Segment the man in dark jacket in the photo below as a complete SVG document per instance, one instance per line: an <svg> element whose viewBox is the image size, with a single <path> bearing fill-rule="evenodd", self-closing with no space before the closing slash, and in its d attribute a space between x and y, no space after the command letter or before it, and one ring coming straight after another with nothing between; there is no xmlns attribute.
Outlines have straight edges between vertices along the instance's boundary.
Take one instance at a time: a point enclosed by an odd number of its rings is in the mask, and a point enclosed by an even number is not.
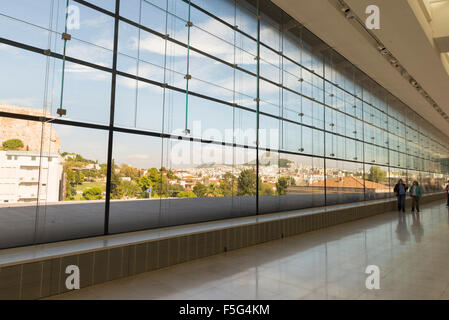
<svg viewBox="0 0 449 320"><path fill-rule="evenodd" d="M394 192L397 197L398 201L398 211L406 212L405 211L405 203L406 193L408 189L408 188L405 184L401 178L396 185L394 187Z"/></svg>

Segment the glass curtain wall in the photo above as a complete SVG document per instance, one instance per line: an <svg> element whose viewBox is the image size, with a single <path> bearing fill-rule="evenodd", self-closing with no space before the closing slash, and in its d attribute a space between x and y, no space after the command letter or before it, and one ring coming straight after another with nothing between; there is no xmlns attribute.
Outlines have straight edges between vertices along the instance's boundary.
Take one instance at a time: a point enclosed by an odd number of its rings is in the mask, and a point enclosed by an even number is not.
<svg viewBox="0 0 449 320"><path fill-rule="evenodd" d="M11 247L259 214L391 197L394 185L400 177L409 184L416 179L427 193L442 191L449 176L449 146L444 135L271 2L266 0L15 0L0 2L0 68L5 76L0 81L0 248Z"/></svg>

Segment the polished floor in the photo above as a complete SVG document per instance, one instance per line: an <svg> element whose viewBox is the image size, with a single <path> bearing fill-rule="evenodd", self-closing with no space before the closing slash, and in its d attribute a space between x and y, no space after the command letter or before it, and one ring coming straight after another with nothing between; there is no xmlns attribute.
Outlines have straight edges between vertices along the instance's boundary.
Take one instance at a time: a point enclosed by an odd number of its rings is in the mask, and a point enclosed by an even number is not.
<svg viewBox="0 0 449 320"><path fill-rule="evenodd" d="M51 299L196 299L200 300L229 299L449 299L449 211L442 201L423 205L420 214L392 212L345 224L226 253L127 278L117 280L56 296ZM380 289L367 289L365 283L369 274L364 272L369 265L379 266Z"/></svg>

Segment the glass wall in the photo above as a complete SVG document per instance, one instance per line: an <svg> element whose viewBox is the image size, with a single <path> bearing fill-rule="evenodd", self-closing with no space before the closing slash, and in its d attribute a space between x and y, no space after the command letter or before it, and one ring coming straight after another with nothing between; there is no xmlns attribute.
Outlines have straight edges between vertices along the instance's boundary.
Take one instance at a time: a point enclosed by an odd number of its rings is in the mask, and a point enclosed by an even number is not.
<svg viewBox="0 0 449 320"><path fill-rule="evenodd" d="M5 76L0 81L0 248L10 247L267 213L391 197L394 185L400 177L409 184L417 179L427 193L441 191L449 177L449 147L447 137L268 0L91 0L16 0L0 2L0 68Z"/></svg>

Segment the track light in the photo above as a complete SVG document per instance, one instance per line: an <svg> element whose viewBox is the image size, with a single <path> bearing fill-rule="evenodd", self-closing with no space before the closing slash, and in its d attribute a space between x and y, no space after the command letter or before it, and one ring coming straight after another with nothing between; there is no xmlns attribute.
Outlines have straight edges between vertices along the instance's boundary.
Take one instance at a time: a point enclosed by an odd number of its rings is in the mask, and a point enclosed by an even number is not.
<svg viewBox="0 0 449 320"><path fill-rule="evenodd" d="M341 11L346 14L350 12L350 8L346 6L342 6Z"/></svg>

